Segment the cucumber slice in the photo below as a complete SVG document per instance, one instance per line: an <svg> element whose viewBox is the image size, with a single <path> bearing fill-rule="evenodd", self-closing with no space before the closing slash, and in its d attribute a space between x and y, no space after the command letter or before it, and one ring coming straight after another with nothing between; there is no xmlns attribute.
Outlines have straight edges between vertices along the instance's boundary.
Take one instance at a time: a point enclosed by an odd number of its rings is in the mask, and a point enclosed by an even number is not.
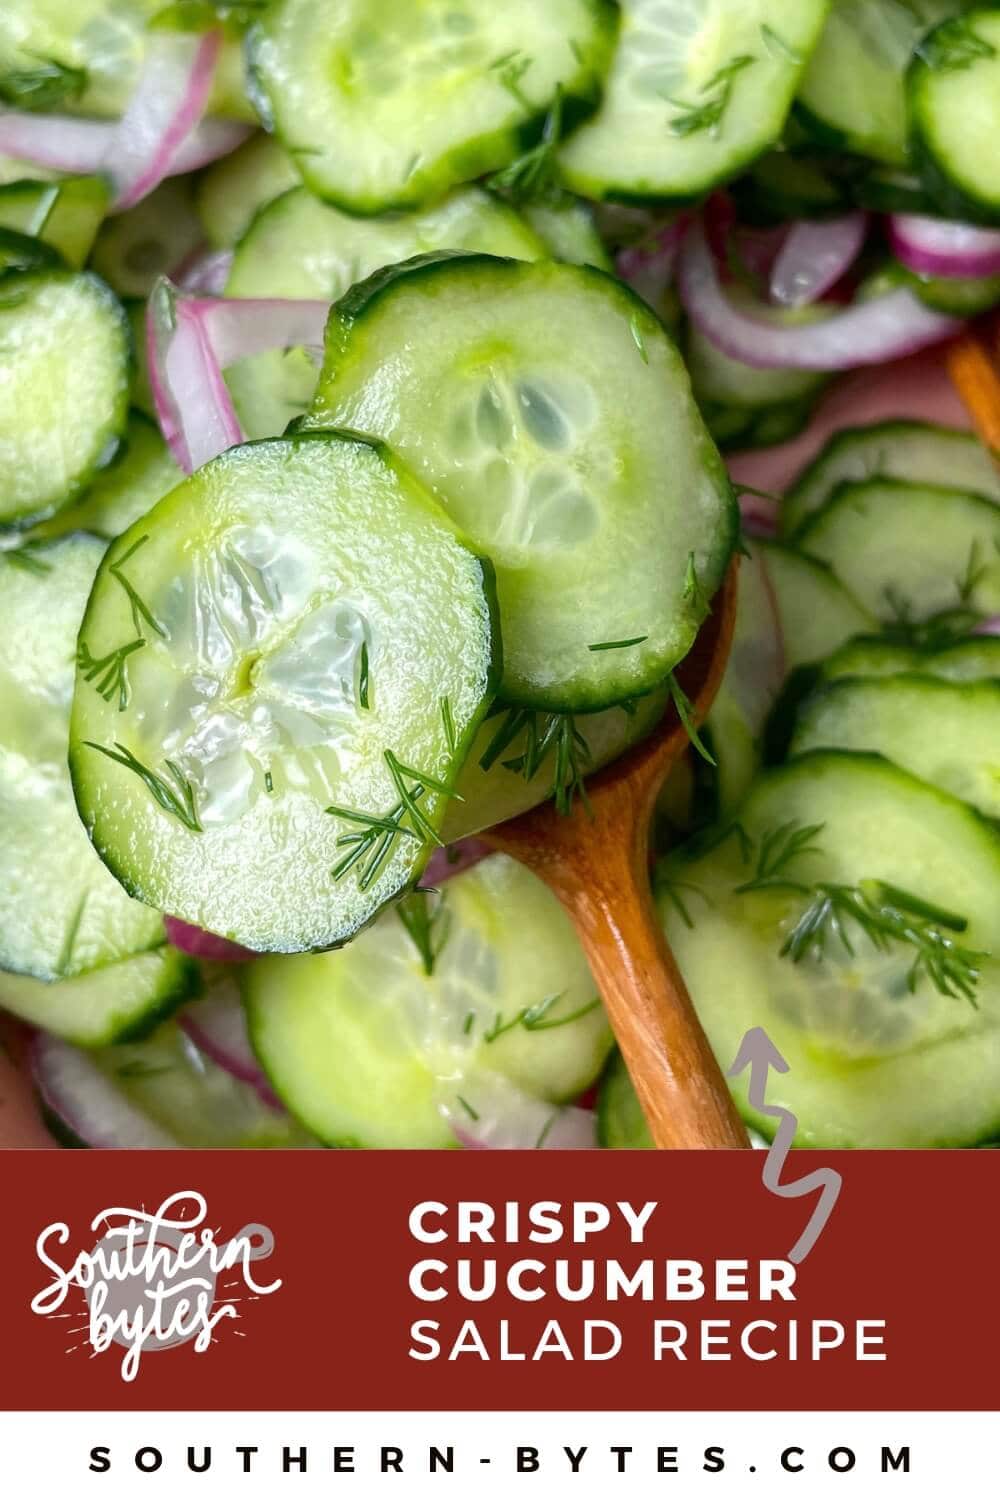
<svg viewBox="0 0 1000 1500"><path fill-rule="evenodd" d="M959 607L984 615L1000 613L1000 507L983 497L958 490L878 478L866 482L840 485L830 500L801 526L795 538L804 550L829 564L862 605L880 620L899 623L924 621Z"/></svg>
<svg viewBox="0 0 1000 1500"><path fill-rule="evenodd" d="M850 921L846 926L852 954L830 933L823 951L810 950L798 964L779 952L811 896L778 881L749 892L736 889L755 876L762 840L771 832L821 825L809 842L819 851L788 860L779 874L810 889L818 881L854 886L861 880L882 881L968 921L954 941L973 950L998 951L1000 927L996 893L1000 879L1000 835L971 809L877 757L817 751L759 780L738 815L749 845L732 835L705 853L673 857L664 868L659 904L665 929L718 1059L728 1067L748 1027L763 1026L789 1064L789 1072L768 1076L768 1102L791 1109L800 1122L795 1144L808 1147L917 1148L972 1145L996 1137L1000 1116L1000 963L984 959L974 1004L943 995L922 974L911 993L908 980L917 949L895 941L877 949ZM744 1077L732 1085L744 1118L769 1137L775 1122L748 1108ZM670 898L683 881L687 922Z"/></svg>
<svg viewBox="0 0 1000 1500"><path fill-rule="evenodd" d="M112 464L100 471L82 499L26 534L29 541L53 538L75 530L83 530L108 540L113 539L144 515L153 505L183 480L183 473L176 465L157 427L141 413L133 410L129 415L123 448Z"/></svg>
<svg viewBox="0 0 1000 1500"><path fill-rule="evenodd" d="M79 976L163 943L164 933L161 916L127 897L94 853L76 813L66 762L74 651L79 624L104 546L95 539L78 536L24 553L0 553L0 701L4 706L0 736L0 824L3 828L5 877L0 886L0 967L48 981Z"/></svg>
<svg viewBox="0 0 1000 1500"><path fill-rule="evenodd" d="M10 229L39 238L53 247L70 267L78 270L86 262L109 204L109 190L104 178L86 177L68 177L57 183L25 179L0 186L0 228Z"/></svg>
<svg viewBox="0 0 1000 1500"><path fill-rule="evenodd" d="M445 1147L456 1142L438 1105L484 1073L499 1073L527 1093L556 1103L577 1097L599 1074L612 1040L591 974L570 922L554 895L524 867L503 855L493 855L448 882L435 905L389 912L341 953L288 959L270 959L246 966L241 978L252 1042L273 1087L292 1112L326 1144L371 1147ZM420 947L416 944L402 916L431 922Z"/></svg>
<svg viewBox="0 0 1000 1500"><path fill-rule="evenodd" d="M613 271L613 264L597 230L590 204L567 193L551 199L542 198L525 202L520 207L521 216L540 238L552 258L574 264L594 266L602 270ZM527 260L534 256L521 256Z"/></svg>
<svg viewBox="0 0 1000 1500"><path fill-rule="evenodd" d="M802 399L758 408L719 405L705 400L699 400L699 405L708 430L721 452L758 450L787 442L804 430L810 420L815 404L815 395L810 395Z"/></svg>
<svg viewBox="0 0 1000 1500"><path fill-rule="evenodd" d="M92 267L124 299L146 298L162 276L170 276L203 243L202 227L195 208L192 179L187 176L167 179L132 209L108 218L98 234L92 257Z"/></svg>
<svg viewBox="0 0 1000 1500"><path fill-rule="evenodd" d="M1000 275L972 278L940 278L916 276L909 272L907 280L921 301L935 309L960 318L976 317L1000 303Z"/></svg>
<svg viewBox="0 0 1000 1500"><path fill-rule="evenodd" d="M906 674L886 677L844 678L824 685L801 704L791 746L792 755L819 748L870 751L878 753L927 782L972 804L988 817L1000 818L1000 682L984 681L959 683Z"/></svg>
<svg viewBox="0 0 1000 1500"><path fill-rule="evenodd" d="M697 197L718 183L730 179L780 137L802 70L819 36L827 8L825 0L658 0L624 0L621 33L600 111L565 143L558 155L563 178L574 191L591 198L630 200Z"/></svg>
<svg viewBox="0 0 1000 1500"><path fill-rule="evenodd" d="M906 70L916 45L928 29L963 8L956 0L835 0L799 89L799 118L826 143L893 165L905 165L907 158Z"/></svg>
<svg viewBox="0 0 1000 1500"><path fill-rule="evenodd" d="M215 248L228 249L236 246L246 233L258 212L264 207L293 188L301 185L301 175L292 160L274 138L260 132L233 152L205 169L195 182L195 198L198 215L208 241Z"/></svg>
<svg viewBox="0 0 1000 1500"><path fill-rule="evenodd" d="M332 301L379 268L423 252L443 249L484 251L524 260L545 257L544 243L507 204L475 187L456 192L429 209L379 220L354 218L320 201L304 188L288 192L261 212L238 247L226 290L228 296L248 298L284 297ZM314 355L302 349L264 354L240 362L227 372L227 380L244 430L250 437L275 436L306 411L315 390L318 374Z"/></svg>
<svg viewBox="0 0 1000 1500"><path fill-rule="evenodd" d="M722 577L734 542L736 512L729 482L695 407L682 361L647 305L622 285L593 268L470 256L427 258L387 269L354 289L331 311L324 368L309 425L342 425L378 434L404 455L497 567L504 645L504 698L548 711L595 710L652 689L686 654Z"/></svg>
<svg viewBox="0 0 1000 1500"><path fill-rule="evenodd" d="M1000 478L981 442L971 433L914 421L890 421L868 426L844 429L832 436L814 461L802 472L785 496L780 518L781 534L794 537L810 514L822 507L841 483L867 480L876 476L927 484L948 486L979 493L1000 502Z"/></svg>
<svg viewBox="0 0 1000 1500"><path fill-rule="evenodd" d="M81 647L97 658L127 650L125 704L116 692L107 701L80 670L72 719L70 762L80 812L100 853L129 892L185 920L260 951L294 951L343 943L419 874L442 821L448 790L493 692L495 636L489 565L468 549L440 509L384 448L350 434L314 434L235 448L198 471L109 547L81 628Z"/></svg>
<svg viewBox="0 0 1000 1500"><path fill-rule="evenodd" d="M1000 224L1000 174L995 155L995 144L1000 125L1000 17L994 9L980 7L935 28L922 42L913 59L907 79L914 150L927 187L946 214L958 218L974 218Z"/></svg>
<svg viewBox="0 0 1000 1500"><path fill-rule="evenodd" d="M128 331L123 312L106 285L88 273L51 272L4 277L0 290L0 526L23 526L47 516L72 500L100 467L113 456L126 423L128 395Z"/></svg>
<svg viewBox="0 0 1000 1500"><path fill-rule="evenodd" d="M0 1006L32 1024L81 1047L97 1047L144 1036L180 1005L199 992L200 980L196 963L165 944L146 953L126 958L75 978L48 983L41 980L0 972Z"/></svg>
<svg viewBox="0 0 1000 1500"><path fill-rule="evenodd" d="M484 7L469 0L415 0L403 10L392 0L275 0L251 34L249 57L274 130L314 192L358 215L405 208L436 198L453 186L509 164L540 138L549 108L558 99L562 124L569 126L595 106L616 34L616 9L604 0L509 0L501 7Z"/></svg>
<svg viewBox="0 0 1000 1500"><path fill-rule="evenodd" d="M316 1146L291 1118L266 1104L251 1085L238 1081L211 1061L175 1023L169 1022L144 1041L84 1052L50 1036L40 1040L35 1059L35 1074L46 1106L74 1135L89 1146L108 1149L289 1149Z"/></svg>
<svg viewBox="0 0 1000 1500"><path fill-rule="evenodd" d="M481 728L456 783L457 797L448 803L442 834L447 844L495 826L557 795L563 807L570 805L579 791L575 776L585 777L614 760L651 732L662 719L670 700L669 687L662 686L634 702L591 714L551 716L516 707L506 709L498 703ZM560 758L560 746L565 742L571 751L564 765ZM540 745L548 746L543 754L537 753Z"/></svg>
<svg viewBox="0 0 1000 1500"><path fill-rule="evenodd" d="M881 677L907 672L956 682L969 682L992 678L1000 679L1000 637L974 637L936 651L894 643L878 636L871 637L861 636L847 643L824 663L823 676L829 682L841 677Z"/></svg>
<svg viewBox="0 0 1000 1500"><path fill-rule="evenodd" d="M763 559L781 623L786 672L820 661L835 651L849 638L874 627L875 618L844 585L826 565L780 544L757 540L752 545Z"/></svg>
<svg viewBox="0 0 1000 1500"><path fill-rule="evenodd" d="M791 369L756 369L730 357L717 348L694 325L689 325L685 339L685 357L696 398L700 404L713 403L720 406L756 412L762 409L815 398L829 378L824 373ZM772 315L775 322L785 324L812 321L817 315L815 309L807 309L809 316L803 317L802 310L788 311L777 308Z"/></svg>
<svg viewBox="0 0 1000 1500"><path fill-rule="evenodd" d="M610 1058L602 1076L598 1095L597 1126L599 1145L605 1149L648 1150L654 1149L651 1135L622 1056L616 1049Z"/></svg>

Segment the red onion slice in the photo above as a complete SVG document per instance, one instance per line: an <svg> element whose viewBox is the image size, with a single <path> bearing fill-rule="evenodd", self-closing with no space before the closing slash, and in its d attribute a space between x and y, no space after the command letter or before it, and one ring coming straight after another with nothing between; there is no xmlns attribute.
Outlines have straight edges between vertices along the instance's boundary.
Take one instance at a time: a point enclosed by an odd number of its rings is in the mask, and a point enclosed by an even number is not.
<svg viewBox="0 0 1000 1500"><path fill-rule="evenodd" d="M37 1032L31 1050L32 1071L41 1096L52 1112L92 1149L177 1149L179 1142L128 1101L124 1093L116 1089L84 1051L44 1032Z"/></svg>
<svg viewBox="0 0 1000 1500"><path fill-rule="evenodd" d="M764 496L747 493L739 493L739 484L734 486L739 494L739 503L744 530L750 535L768 539L777 536L779 506L777 501Z"/></svg>
<svg viewBox="0 0 1000 1500"><path fill-rule="evenodd" d="M279 1112L283 1112L283 1106L273 1091L254 1054L247 1029L245 1013L235 984L228 978L215 985L207 996L186 1006L178 1016L179 1023L198 1049L217 1065L236 1079L253 1087L264 1103Z"/></svg>
<svg viewBox="0 0 1000 1500"><path fill-rule="evenodd" d="M702 333L725 354L755 368L789 368L830 371L883 362L945 339L963 325L928 308L907 289L896 290L884 296L837 311L821 321L788 327L767 321L767 309L762 306L759 318L733 305L722 286L702 226L696 225L686 237L679 259L678 287L685 310Z"/></svg>
<svg viewBox="0 0 1000 1500"><path fill-rule="evenodd" d="M438 1106L459 1143L467 1149L597 1149L596 1116L593 1111L570 1106L558 1106L526 1094L500 1075L478 1074L460 1083Z"/></svg>
<svg viewBox="0 0 1000 1500"><path fill-rule="evenodd" d="M971 634L974 636L1000 636L1000 616L991 616L981 621L972 629Z"/></svg>
<svg viewBox="0 0 1000 1500"><path fill-rule="evenodd" d="M167 915L164 919L168 942L180 951L195 958L228 963L246 962L259 957L256 953L224 938Z"/></svg>
<svg viewBox="0 0 1000 1500"><path fill-rule="evenodd" d="M986 229L967 224L922 216L901 214L890 217L888 227L890 245L898 260L909 269L920 275L963 278L977 278L1000 275L1000 230Z"/></svg>
<svg viewBox="0 0 1000 1500"><path fill-rule="evenodd" d="M106 170L114 139L119 128L119 122L0 110L0 153L37 165L75 175L94 175ZM235 122L212 119L203 121L184 140L170 161L166 176L180 175L196 170L232 152L253 133L253 127Z"/></svg>
<svg viewBox="0 0 1000 1500"><path fill-rule="evenodd" d="M772 301L782 306L793 308L809 305L817 301L844 276L856 259L864 243L868 220L864 213L854 212L835 219L820 221L802 220L793 225L787 234L771 268L770 277L770 296Z"/></svg>
<svg viewBox="0 0 1000 1500"><path fill-rule="evenodd" d="M479 839L470 837L444 848L437 849L432 853L419 883L424 886L437 887L476 864L493 852L487 843Z"/></svg>
<svg viewBox="0 0 1000 1500"><path fill-rule="evenodd" d="M221 296L229 276L233 260L233 252L229 250L207 250L201 245L171 272L171 278L182 291L192 295Z"/></svg>
<svg viewBox="0 0 1000 1500"><path fill-rule="evenodd" d="M136 86L116 129L105 166L115 185L115 208L119 211L129 208L151 192L168 173L171 162L182 143L199 122L206 108L222 41L221 30L198 34L156 29L148 34L144 59Z"/></svg>
<svg viewBox="0 0 1000 1500"><path fill-rule="evenodd" d="M625 281L646 301L655 308L672 279L677 257L689 220L687 215L683 215L654 231L639 244L622 249L616 257L615 266L618 276Z"/></svg>

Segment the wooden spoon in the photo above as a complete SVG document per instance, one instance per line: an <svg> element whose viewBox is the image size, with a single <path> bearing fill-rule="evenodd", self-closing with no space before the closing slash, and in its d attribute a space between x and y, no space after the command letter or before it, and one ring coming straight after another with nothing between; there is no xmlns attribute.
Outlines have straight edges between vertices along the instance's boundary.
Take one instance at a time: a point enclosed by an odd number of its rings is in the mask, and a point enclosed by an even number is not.
<svg viewBox="0 0 1000 1500"><path fill-rule="evenodd" d="M552 888L575 924L657 1148L746 1148L750 1144L654 910L649 881L649 830L657 797L666 777L690 747L688 735L672 708L654 734L586 782L592 817L578 802L566 817L548 803L491 830L483 840L526 864ZM733 635L738 569L734 561L692 650L676 675L693 706L695 723L703 722L723 676Z"/></svg>

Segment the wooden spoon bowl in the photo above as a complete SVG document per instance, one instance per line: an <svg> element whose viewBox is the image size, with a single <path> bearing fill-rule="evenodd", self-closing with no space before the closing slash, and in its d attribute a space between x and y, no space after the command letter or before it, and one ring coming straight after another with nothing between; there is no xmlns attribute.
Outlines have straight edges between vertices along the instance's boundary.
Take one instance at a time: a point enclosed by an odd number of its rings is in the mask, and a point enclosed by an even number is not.
<svg viewBox="0 0 1000 1500"><path fill-rule="evenodd" d="M485 841L523 862L549 885L574 921L657 1148L748 1147L748 1139L654 910L649 880L649 831L657 797L669 772L689 750L688 734L672 707L650 737L587 781L590 812L577 801L569 815L560 815L549 802L482 835ZM695 724L704 722L725 670L733 635L739 566L734 560L692 649L676 676L692 705Z"/></svg>

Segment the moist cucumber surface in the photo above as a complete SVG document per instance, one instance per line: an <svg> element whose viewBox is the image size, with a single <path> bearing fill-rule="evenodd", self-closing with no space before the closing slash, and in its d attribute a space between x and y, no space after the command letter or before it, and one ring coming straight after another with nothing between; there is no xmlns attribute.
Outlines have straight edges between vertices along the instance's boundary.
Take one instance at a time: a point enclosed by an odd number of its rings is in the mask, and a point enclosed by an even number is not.
<svg viewBox="0 0 1000 1500"><path fill-rule="evenodd" d="M80 269L89 256L95 237L108 208L110 196L106 182L100 177L67 177L60 182L45 182L29 178L0 186L0 227L38 237L54 248L71 268Z"/></svg>
<svg viewBox="0 0 1000 1500"><path fill-rule="evenodd" d="M786 671L821 661L851 637L874 626L874 617L845 586L832 569L812 557L780 544L761 540L752 544L759 554L767 573L780 620Z"/></svg>
<svg viewBox="0 0 1000 1500"><path fill-rule="evenodd" d="M391 0L278 0L267 9L251 36L251 63L274 130L313 191L359 215L408 207L438 197L451 186L507 165L538 140L553 104L567 126L596 105L617 29L617 10L604 0L550 0L544 7L527 0L509 0L501 7L484 7L469 0L418 0L402 9Z"/></svg>
<svg viewBox="0 0 1000 1500"><path fill-rule="evenodd" d="M937 201L954 216L1000 223L1000 173L995 156L995 143L1000 123L1000 17L993 8L978 7L935 28L916 51L908 76L908 96L915 151L924 177Z"/></svg>
<svg viewBox="0 0 1000 1500"><path fill-rule="evenodd" d="M288 155L274 138L264 133L257 133L234 152L208 167L200 175L195 184L195 198L198 215L208 240L214 248L227 249L235 247L245 234L259 211L269 203L293 188L301 185L301 175Z"/></svg>
<svg viewBox="0 0 1000 1500"><path fill-rule="evenodd" d="M187 479L107 550L81 629L81 651L121 662L126 687L105 698L80 669L74 705L70 757L79 812L99 852L125 886L143 901L257 950L294 951L343 943L418 875L436 839L458 767L493 694L497 651L491 571L412 476L381 446L351 435L311 434L234 448Z"/></svg>
<svg viewBox="0 0 1000 1500"><path fill-rule="evenodd" d="M195 209L194 190L191 178L177 177L167 179L133 208L106 218L97 237L92 256L92 268L123 298L146 298L162 275L174 276L202 243L203 231Z"/></svg>
<svg viewBox="0 0 1000 1500"><path fill-rule="evenodd" d="M784 496L779 525L783 536L795 535L812 512L824 506L840 483L858 482L878 477L965 489L1000 501L1000 477L980 441L972 434L919 422L894 421L842 430L829 439L817 458L804 470Z"/></svg>
<svg viewBox="0 0 1000 1500"><path fill-rule="evenodd" d="M621 31L599 112L570 137L559 152L560 172L573 191L595 199L643 200L693 198L737 172L781 136L788 109L804 66L820 34L826 10L825 0L684 0L666 5L662 0L623 0Z"/></svg>
<svg viewBox="0 0 1000 1500"><path fill-rule="evenodd" d="M121 308L105 284L89 273L51 272L5 276L0 283L0 527L26 525L68 504L115 451L127 420L129 347L127 324Z"/></svg>
<svg viewBox="0 0 1000 1500"><path fill-rule="evenodd" d="M522 865L502 855L493 855L446 883L439 898L414 896L408 902L431 903L389 911L343 952L284 960L268 959L246 967L241 976L252 1042L271 1083L291 1111L326 1144L410 1148L456 1144L442 1107L459 1098L471 1103L479 1076L497 1073L529 1095L556 1103L577 1097L598 1075L611 1045L610 1031L579 943L555 896ZM410 928L422 920L419 945Z"/></svg>
<svg viewBox="0 0 1000 1500"><path fill-rule="evenodd" d="M851 949L827 926L825 943L807 943L798 963L780 952L822 884L857 887L859 882L879 882L966 924L962 930L940 929L952 941L978 953L996 953L1000 934L996 892L1000 869L1000 835L972 809L875 756L817 751L759 779L737 815L743 838L733 834L704 853L673 856L661 870L660 908L667 934L718 1059L728 1067L748 1027L763 1026L789 1064L789 1072L768 1079L768 1102L791 1109L799 1120L798 1146L908 1148L972 1145L995 1136L1000 1117L1000 966L994 958L976 958L980 974L974 1005L960 994L940 994L923 969L914 974L915 947L899 941L876 946L847 918L843 928ZM807 832L797 854L783 861L775 879L759 869L763 842L772 835L770 862L795 830ZM733 1085L744 1118L769 1137L775 1124L748 1108L743 1078Z"/></svg>
<svg viewBox="0 0 1000 1500"><path fill-rule="evenodd" d="M279 297L334 300L380 267L423 253L444 249L480 251L526 259L544 258L546 245L514 209L477 187L464 188L426 209L379 219L359 219L317 199L303 187L288 192L262 210L237 248L225 293L237 298ZM251 438L277 435L307 410L316 386L318 371L314 351L297 349L264 354L240 361L226 376L244 430Z"/></svg>
<svg viewBox="0 0 1000 1500"><path fill-rule="evenodd" d="M0 897L0 967L45 981L74 978L160 945L164 936L160 913L130 899L95 854L75 808L67 764L68 733L77 633L103 546L97 539L77 536L23 553L0 553L0 702L0 824L4 829Z"/></svg>
<svg viewBox="0 0 1000 1500"><path fill-rule="evenodd" d="M381 435L407 459L496 566L504 642L503 697L531 707L557 711L594 710L650 690L685 656L723 575L734 540L736 512L728 480L694 405L682 361L647 306L611 278L592 268L469 256L425 258L379 273L336 304L328 324L325 362L309 425L343 425Z"/></svg>
<svg viewBox="0 0 1000 1500"><path fill-rule="evenodd" d="M52 538L74 531L85 531L108 540L113 539L147 512L155 502L180 483L184 476L175 463L157 427L140 412L133 410L129 415L123 446L110 465L99 472L83 497L28 533L27 540Z"/></svg>
<svg viewBox="0 0 1000 1500"><path fill-rule="evenodd" d="M166 944L74 978L49 982L0 971L0 1005L23 1020L79 1046L94 1047L145 1036L167 1015L199 991L200 981L196 964Z"/></svg>

